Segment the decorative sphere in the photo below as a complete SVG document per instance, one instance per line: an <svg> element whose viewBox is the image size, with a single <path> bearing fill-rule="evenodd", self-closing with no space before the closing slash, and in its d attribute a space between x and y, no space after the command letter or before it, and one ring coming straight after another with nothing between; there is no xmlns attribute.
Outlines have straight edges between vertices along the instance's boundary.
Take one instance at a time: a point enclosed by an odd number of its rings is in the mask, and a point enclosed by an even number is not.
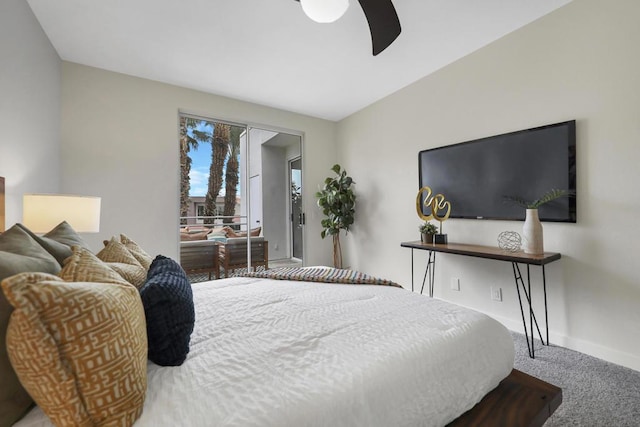
<svg viewBox="0 0 640 427"><path fill-rule="evenodd" d="M513 231L503 231L498 236L498 246L502 249L507 251L514 252L520 250L521 246L521 236L517 232Z"/></svg>

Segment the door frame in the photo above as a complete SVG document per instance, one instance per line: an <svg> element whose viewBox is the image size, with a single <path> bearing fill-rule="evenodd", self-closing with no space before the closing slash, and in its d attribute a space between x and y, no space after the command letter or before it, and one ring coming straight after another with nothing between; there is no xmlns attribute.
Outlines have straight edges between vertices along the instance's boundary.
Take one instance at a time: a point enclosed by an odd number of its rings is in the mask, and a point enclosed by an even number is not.
<svg viewBox="0 0 640 427"><path fill-rule="evenodd" d="M291 189L292 180L291 178L292 164L297 161L300 161L300 169L301 173L300 177L301 199L301 213L303 216L303 221L301 229L302 249L302 258L298 258L294 256L294 243L293 228L295 223L295 219L293 216L291 198L288 199L287 204L287 216L291 218L290 225L287 229L288 233L289 250L288 253L290 258L299 260L304 263L304 246L305 238L304 234L306 222L304 206L304 181L303 176L304 172L302 163L303 157L301 152L300 156L295 157L287 160L287 169L288 181L287 179L288 188Z"/></svg>
<svg viewBox="0 0 640 427"><path fill-rule="evenodd" d="M271 125L263 124L256 122L234 118L226 118L220 115L201 111L198 112L186 109L178 109L177 114L178 118L177 123L178 139L179 137L179 120L180 116L188 116L197 119L217 122L235 126L245 127L247 134L247 149L250 142L250 130L253 128L274 132L287 134L299 137L301 163L302 171L301 180L304 186L305 179L304 177L305 169L305 133L302 131ZM249 169L247 166L243 177L247 185L247 194L243 195L246 199L247 206L250 206L251 196L249 189ZM307 253L307 248L306 227L302 226L302 243L303 257L302 264L306 265L303 255ZM307 201L303 186L302 201L302 211L306 212ZM246 218L248 230L250 228L251 214L248 207ZM249 266L251 264L251 255L249 249L247 254ZM292 256L293 249L290 242L289 254ZM290 204L287 202L287 213L290 214ZM292 239L292 236L287 236L289 243ZM247 153L247 162L251 161ZM288 164L286 174L289 175ZM179 234L179 230L176 230L176 234ZM288 233L292 233L289 228ZM178 180L180 179L178 173Z"/></svg>
<svg viewBox="0 0 640 427"><path fill-rule="evenodd" d="M304 145L305 136L304 132L279 127L253 123L247 123L247 133L250 134L251 129L256 129L294 136L299 138L299 156L292 159L287 159L286 170L280 173L285 173L287 177L287 182L290 186L289 165L290 160L300 158L302 171L301 177L301 181L303 185L302 198L302 213L306 212L307 203L304 190L305 156L305 143ZM286 228L287 250L286 254L293 259L292 231L290 226ZM301 261L303 266L306 265L304 258L307 251L306 227L304 225L301 230L302 234L302 248L303 258ZM286 201L285 213L288 219L291 213L290 201ZM250 144L250 135L247 140L247 144ZM247 180L251 177L247 176Z"/></svg>

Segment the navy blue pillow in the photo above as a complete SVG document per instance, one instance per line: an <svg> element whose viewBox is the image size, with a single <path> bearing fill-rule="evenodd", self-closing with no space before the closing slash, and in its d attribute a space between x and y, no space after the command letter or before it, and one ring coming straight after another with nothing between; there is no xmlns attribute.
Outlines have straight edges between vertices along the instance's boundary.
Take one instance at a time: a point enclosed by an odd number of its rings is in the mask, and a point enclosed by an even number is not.
<svg viewBox="0 0 640 427"><path fill-rule="evenodd" d="M146 318L148 342L148 358L155 363L162 366L180 366L184 361L189 351L190 336L193 331L195 320L195 315L191 285L184 271L178 263L159 254L152 263L149 269L146 281L140 291Z"/></svg>

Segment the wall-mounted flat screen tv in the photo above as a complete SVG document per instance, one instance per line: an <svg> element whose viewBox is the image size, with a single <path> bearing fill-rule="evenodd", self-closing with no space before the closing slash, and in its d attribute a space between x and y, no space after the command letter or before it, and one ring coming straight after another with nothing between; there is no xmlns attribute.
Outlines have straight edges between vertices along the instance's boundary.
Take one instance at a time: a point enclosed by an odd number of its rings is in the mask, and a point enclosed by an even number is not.
<svg viewBox="0 0 640 427"><path fill-rule="evenodd" d="M524 220L525 210L521 207L505 201L505 196L516 197L529 201L533 201L552 189L576 191L576 141L575 120L544 126L421 151L419 155L419 187L429 186L434 194L442 193L451 204L451 218L489 219L504 220ZM543 205L538 209L541 221L576 222L576 197L564 197ZM429 214L430 210L423 207L424 214Z"/></svg>

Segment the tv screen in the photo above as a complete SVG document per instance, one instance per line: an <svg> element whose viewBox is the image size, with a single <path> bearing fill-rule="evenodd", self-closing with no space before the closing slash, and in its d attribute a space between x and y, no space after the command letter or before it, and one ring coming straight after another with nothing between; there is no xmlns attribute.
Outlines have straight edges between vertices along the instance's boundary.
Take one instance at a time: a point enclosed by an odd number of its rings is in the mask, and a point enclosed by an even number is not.
<svg viewBox="0 0 640 427"><path fill-rule="evenodd" d="M434 194L442 193L451 204L451 218L493 219L500 220L524 220L526 209L505 201L505 197L516 197L529 201L537 199L550 190L555 189L576 191L576 143L575 120L544 126L421 151L419 155L419 187L429 186ZM540 221L576 222L576 197L564 197L542 205L539 209ZM428 215L431 211L423 206L423 212Z"/></svg>

